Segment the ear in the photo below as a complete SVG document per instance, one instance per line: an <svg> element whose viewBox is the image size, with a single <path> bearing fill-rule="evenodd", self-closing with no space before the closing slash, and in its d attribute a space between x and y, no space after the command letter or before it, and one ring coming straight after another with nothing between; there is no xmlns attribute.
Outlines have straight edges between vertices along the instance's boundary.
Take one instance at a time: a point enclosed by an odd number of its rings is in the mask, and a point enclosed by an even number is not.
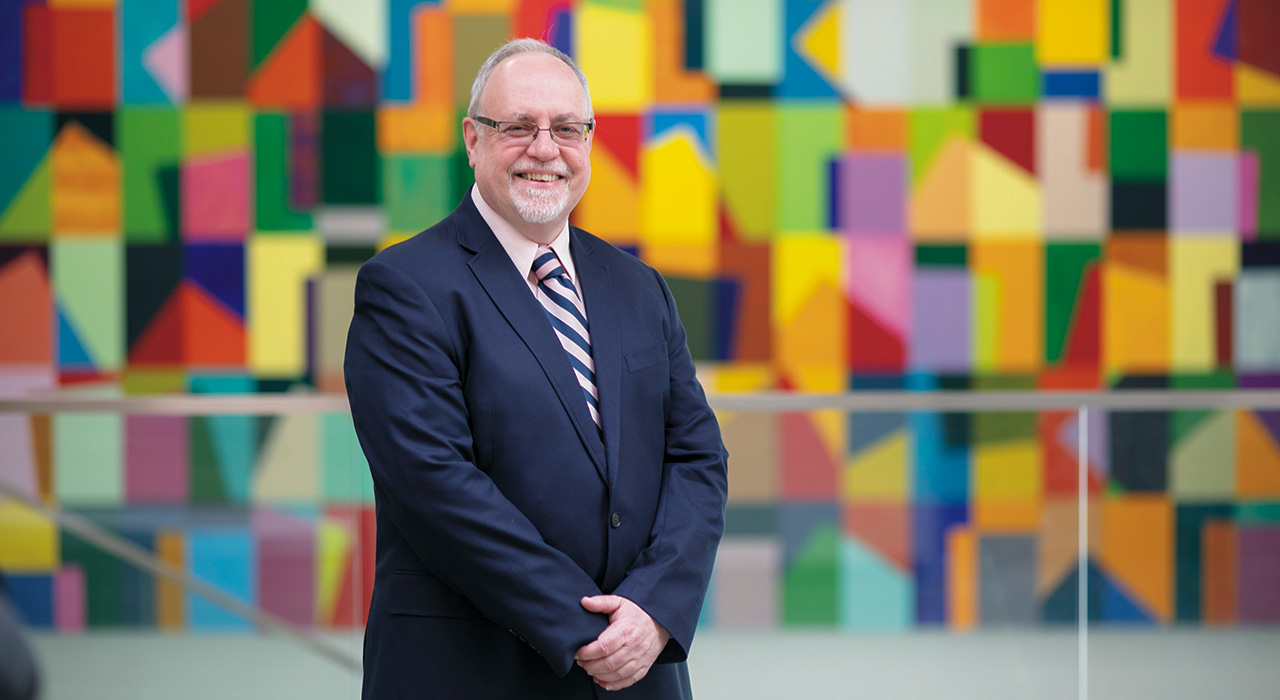
<svg viewBox="0 0 1280 700"><path fill-rule="evenodd" d="M468 157L470 167L475 168L476 164L476 151L479 135L477 125L471 117L465 117L462 124L464 144Z"/></svg>

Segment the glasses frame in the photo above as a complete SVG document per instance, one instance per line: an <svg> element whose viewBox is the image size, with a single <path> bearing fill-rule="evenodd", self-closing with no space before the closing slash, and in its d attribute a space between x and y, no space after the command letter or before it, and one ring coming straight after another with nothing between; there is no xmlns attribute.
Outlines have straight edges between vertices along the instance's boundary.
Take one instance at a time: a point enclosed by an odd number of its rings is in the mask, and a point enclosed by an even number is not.
<svg viewBox="0 0 1280 700"><path fill-rule="evenodd" d="M502 133L501 128L504 124L524 125L534 129L533 134L528 143L536 142L539 132L546 131L554 143L565 145L575 145L580 142L572 141L566 143L556 138L553 129L562 126L571 125L583 127L583 137L580 143L586 143L589 139L594 130L595 124L594 119L587 121L571 121L553 122L547 128L539 127L535 122L519 120L496 120L478 115L472 118L476 122L494 129L501 136L517 143L524 139L509 137Z"/></svg>

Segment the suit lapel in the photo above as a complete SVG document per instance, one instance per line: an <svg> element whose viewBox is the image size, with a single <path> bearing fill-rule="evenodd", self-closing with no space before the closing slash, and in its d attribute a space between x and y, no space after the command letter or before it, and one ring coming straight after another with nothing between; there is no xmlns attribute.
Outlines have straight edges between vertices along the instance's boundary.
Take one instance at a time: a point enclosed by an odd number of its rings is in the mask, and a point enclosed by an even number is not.
<svg viewBox="0 0 1280 700"><path fill-rule="evenodd" d="M615 293L610 282L609 269L592 256L596 243L576 229L571 228L571 241L587 311L597 383L606 455L607 473L606 483L612 486L618 462L621 405L619 400L621 360L617 307Z"/></svg>
<svg viewBox="0 0 1280 700"><path fill-rule="evenodd" d="M583 394L563 348L547 320L544 311L514 267L505 250L489 230L467 195L458 211L462 216L459 229L459 243L476 253L467 264L488 295L537 360L551 384L602 478L608 483L605 458L596 427L590 416Z"/></svg>

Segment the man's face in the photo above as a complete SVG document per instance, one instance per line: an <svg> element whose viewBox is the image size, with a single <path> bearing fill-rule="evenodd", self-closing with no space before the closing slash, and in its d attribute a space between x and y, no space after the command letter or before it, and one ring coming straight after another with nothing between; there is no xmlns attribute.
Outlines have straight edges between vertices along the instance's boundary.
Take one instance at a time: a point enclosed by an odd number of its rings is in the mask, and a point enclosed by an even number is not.
<svg viewBox="0 0 1280 700"><path fill-rule="evenodd" d="M466 147L481 195L490 206L525 235L541 243L548 243L561 228L569 213L582 197L590 178L590 139L570 145L554 140L548 131L539 131L532 141L514 142L501 136L497 130L468 118L463 122ZM586 94L572 69L555 57L539 53L524 53L512 57L497 66L491 75L479 102L478 115L499 121L528 121L545 128L556 122L587 122L591 116Z"/></svg>

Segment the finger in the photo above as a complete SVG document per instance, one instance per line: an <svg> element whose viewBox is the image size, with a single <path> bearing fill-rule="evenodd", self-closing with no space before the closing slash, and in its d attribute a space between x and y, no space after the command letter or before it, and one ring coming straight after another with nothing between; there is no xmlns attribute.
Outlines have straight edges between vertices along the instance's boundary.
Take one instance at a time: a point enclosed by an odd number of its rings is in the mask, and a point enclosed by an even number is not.
<svg viewBox="0 0 1280 700"><path fill-rule="evenodd" d="M605 682L617 682L634 676L641 670L643 666L642 662L636 659L630 659L618 667L611 669L602 666L594 672L590 669L586 667L583 668L595 679ZM601 662L593 662L592 665L598 664Z"/></svg>
<svg viewBox="0 0 1280 700"><path fill-rule="evenodd" d="M633 685L644 677L647 672L647 668L629 677L617 681L603 682L596 679L596 683L606 690L611 691L615 691L624 689Z"/></svg>
<svg viewBox="0 0 1280 700"><path fill-rule="evenodd" d="M610 595L600 595L596 596L584 597L580 601L585 610L592 612L607 614L611 614L617 610L621 606L624 599L618 596Z"/></svg>

